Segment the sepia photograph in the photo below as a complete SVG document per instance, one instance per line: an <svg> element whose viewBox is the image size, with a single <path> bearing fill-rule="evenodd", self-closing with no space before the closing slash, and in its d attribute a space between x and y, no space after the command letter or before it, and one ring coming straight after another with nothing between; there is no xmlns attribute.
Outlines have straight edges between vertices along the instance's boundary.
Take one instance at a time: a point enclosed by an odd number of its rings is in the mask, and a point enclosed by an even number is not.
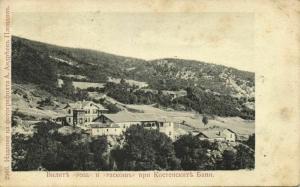
<svg viewBox="0 0 300 187"><path fill-rule="evenodd" d="M195 186L299 186L299 158L300 86L300 52L300 0L228 0L224 1L172 0L61 0L0 0L0 17L1 21L0 40L0 187L31 186Z"/></svg>
<svg viewBox="0 0 300 187"><path fill-rule="evenodd" d="M213 13L191 14L164 13L160 14L140 13L75 13L71 14L37 13L16 13L14 17L12 43L12 171L19 171L125 171L154 170L226 170L255 169L255 73L248 69L253 58L253 15L244 13ZM231 61L240 61L241 67L231 67ZM223 27L224 22L231 27L228 31ZM231 54L232 48L240 52Z"/></svg>
<svg viewBox="0 0 300 187"><path fill-rule="evenodd" d="M91 12L61 13L35 12L16 12L13 17L12 34L12 91L12 171L136 171L169 170L255 170L255 72L250 68L253 61L254 19L253 14L245 13L113 13Z"/></svg>

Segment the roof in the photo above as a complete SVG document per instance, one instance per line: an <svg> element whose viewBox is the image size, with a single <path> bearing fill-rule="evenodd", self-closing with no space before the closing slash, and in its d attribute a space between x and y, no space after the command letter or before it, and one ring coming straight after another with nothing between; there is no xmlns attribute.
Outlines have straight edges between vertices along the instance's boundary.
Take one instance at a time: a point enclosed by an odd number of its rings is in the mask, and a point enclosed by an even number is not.
<svg viewBox="0 0 300 187"><path fill-rule="evenodd" d="M97 87L100 88L104 88L105 84L105 83L88 82L85 82L73 81L72 83L75 88L86 89L90 87L97 88Z"/></svg>
<svg viewBox="0 0 300 187"><path fill-rule="evenodd" d="M225 135L223 133L224 130L228 130L229 132L236 133L230 129L226 128L227 129L219 130L206 130L199 133L199 135L202 134L208 138L225 138Z"/></svg>
<svg viewBox="0 0 300 187"><path fill-rule="evenodd" d="M220 136L219 133L221 131L213 130L206 130L208 131L203 131L199 133L199 135L202 134L208 138L223 138L222 134L222 132Z"/></svg>
<svg viewBox="0 0 300 187"><path fill-rule="evenodd" d="M96 106L99 110L108 110L105 108L100 104L98 104L92 101L78 101L74 103L68 103L66 107L65 108L68 106L69 106L73 109L82 109L91 104L92 105Z"/></svg>
<svg viewBox="0 0 300 187"><path fill-rule="evenodd" d="M187 93L187 91L182 89L178 91L176 91L162 90L162 93L165 94L169 94L182 95L186 95Z"/></svg>
<svg viewBox="0 0 300 187"><path fill-rule="evenodd" d="M181 128L177 128L175 131L175 134L178 136L188 134L190 133L186 130Z"/></svg>
<svg viewBox="0 0 300 187"><path fill-rule="evenodd" d="M140 113L122 112L118 112L120 113L112 114L101 114L112 121L116 123L121 122L133 122L150 121L156 121L163 122L172 121L168 118L163 116L158 116L157 114L147 113ZM95 120L95 122L99 121L99 118Z"/></svg>
<svg viewBox="0 0 300 187"><path fill-rule="evenodd" d="M228 128L227 128L222 131L227 130L235 134L237 133L232 130Z"/></svg>
<svg viewBox="0 0 300 187"><path fill-rule="evenodd" d="M106 124L100 123L96 123L94 124L90 124L90 127L93 128L119 128L120 126L116 124Z"/></svg>

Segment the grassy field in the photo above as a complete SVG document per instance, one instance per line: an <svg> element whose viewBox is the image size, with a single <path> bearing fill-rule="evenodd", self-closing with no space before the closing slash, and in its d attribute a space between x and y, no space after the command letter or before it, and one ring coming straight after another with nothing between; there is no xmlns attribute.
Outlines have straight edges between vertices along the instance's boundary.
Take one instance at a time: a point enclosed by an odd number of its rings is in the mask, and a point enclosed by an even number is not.
<svg viewBox="0 0 300 187"><path fill-rule="evenodd" d="M148 83L139 81L132 80L128 79L124 79L126 82L127 83L132 86L134 86L134 85L139 87L140 88L147 87L148 85ZM119 82L120 84L121 79L117 78L115 78L109 77L108 83L109 82L113 82L118 84Z"/></svg>

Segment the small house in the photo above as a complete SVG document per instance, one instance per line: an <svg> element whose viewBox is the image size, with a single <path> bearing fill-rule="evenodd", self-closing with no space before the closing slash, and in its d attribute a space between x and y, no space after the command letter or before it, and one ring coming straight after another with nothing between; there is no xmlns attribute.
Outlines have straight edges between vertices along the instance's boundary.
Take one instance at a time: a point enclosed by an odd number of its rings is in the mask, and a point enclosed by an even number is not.
<svg viewBox="0 0 300 187"><path fill-rule="evenodd" d="M204 140L205 139L211 141L226 141L235 142L237 137L236 133L233 131L229 129L218 130L214 129L209 129L201 132L197 135L200 139Z"/></svg>
<svg viewBox="0 0 300 187"><path fill-rule="evenodd" d="M230 129L224 129L222 132L223 136L224 136L226 141L228 141L235 142L237 138L237 134L233 131Z"/></svg>

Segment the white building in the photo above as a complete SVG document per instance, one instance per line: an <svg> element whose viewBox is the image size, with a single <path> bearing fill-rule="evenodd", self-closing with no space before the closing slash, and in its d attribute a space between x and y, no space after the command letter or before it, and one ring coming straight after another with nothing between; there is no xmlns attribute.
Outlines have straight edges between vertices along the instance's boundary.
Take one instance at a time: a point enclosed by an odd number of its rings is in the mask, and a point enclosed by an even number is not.
<svg viewBox="0 0 300 187"><path fill-rule="evenodd" d="M160 132L164 133L173 140L174 140L175 135L174 130L174 123L170 120L165 117L161 117L154 114L137 113L123 112L118 112L120 113L112 114L103 114L98 117L91 125L91 135L98 135L102 134L109 135L121 135L124 131L125 133L126 129L133 125L140 125L147 129L156 129Z"/></svg>
<svg viewBox="0 0 300 187"><path fill-rule="evenodd" d="M212 129L208 129L208 130L203 131L198 134L197 136L201 139L203 140L206 139L210 141L226 141L235 142L237 138L237 137L236 133L229 129L217 130Z"/></svg>
<svg viewBox="0 0 300 187"><path fill-rule="evenodd" d="M120 136L123 132L119 125L115 124L91 124L90 127L91 127L90 132L91 136L101 136L105 135Z"/></svg>
<svg viewBox="0 0 300 187"><path fill-rule="evenodd" d="M228 141L235 142L237 138L237 134L233 131L229 129L224 129L222 132L223 136L224 136L226 141Z"/></svg>
<svg viewBox="0 0 300 187"><path fill-rule="evenodd" d="M107 112L108 110L103 107L102 105L95 103L91 101L80 101L73 103L68 103L64 108L66 114L67 112L66 119L66 123L70 125L77 126L84 128L87 128L91 122L97 118L103 113Z"/></svg>

